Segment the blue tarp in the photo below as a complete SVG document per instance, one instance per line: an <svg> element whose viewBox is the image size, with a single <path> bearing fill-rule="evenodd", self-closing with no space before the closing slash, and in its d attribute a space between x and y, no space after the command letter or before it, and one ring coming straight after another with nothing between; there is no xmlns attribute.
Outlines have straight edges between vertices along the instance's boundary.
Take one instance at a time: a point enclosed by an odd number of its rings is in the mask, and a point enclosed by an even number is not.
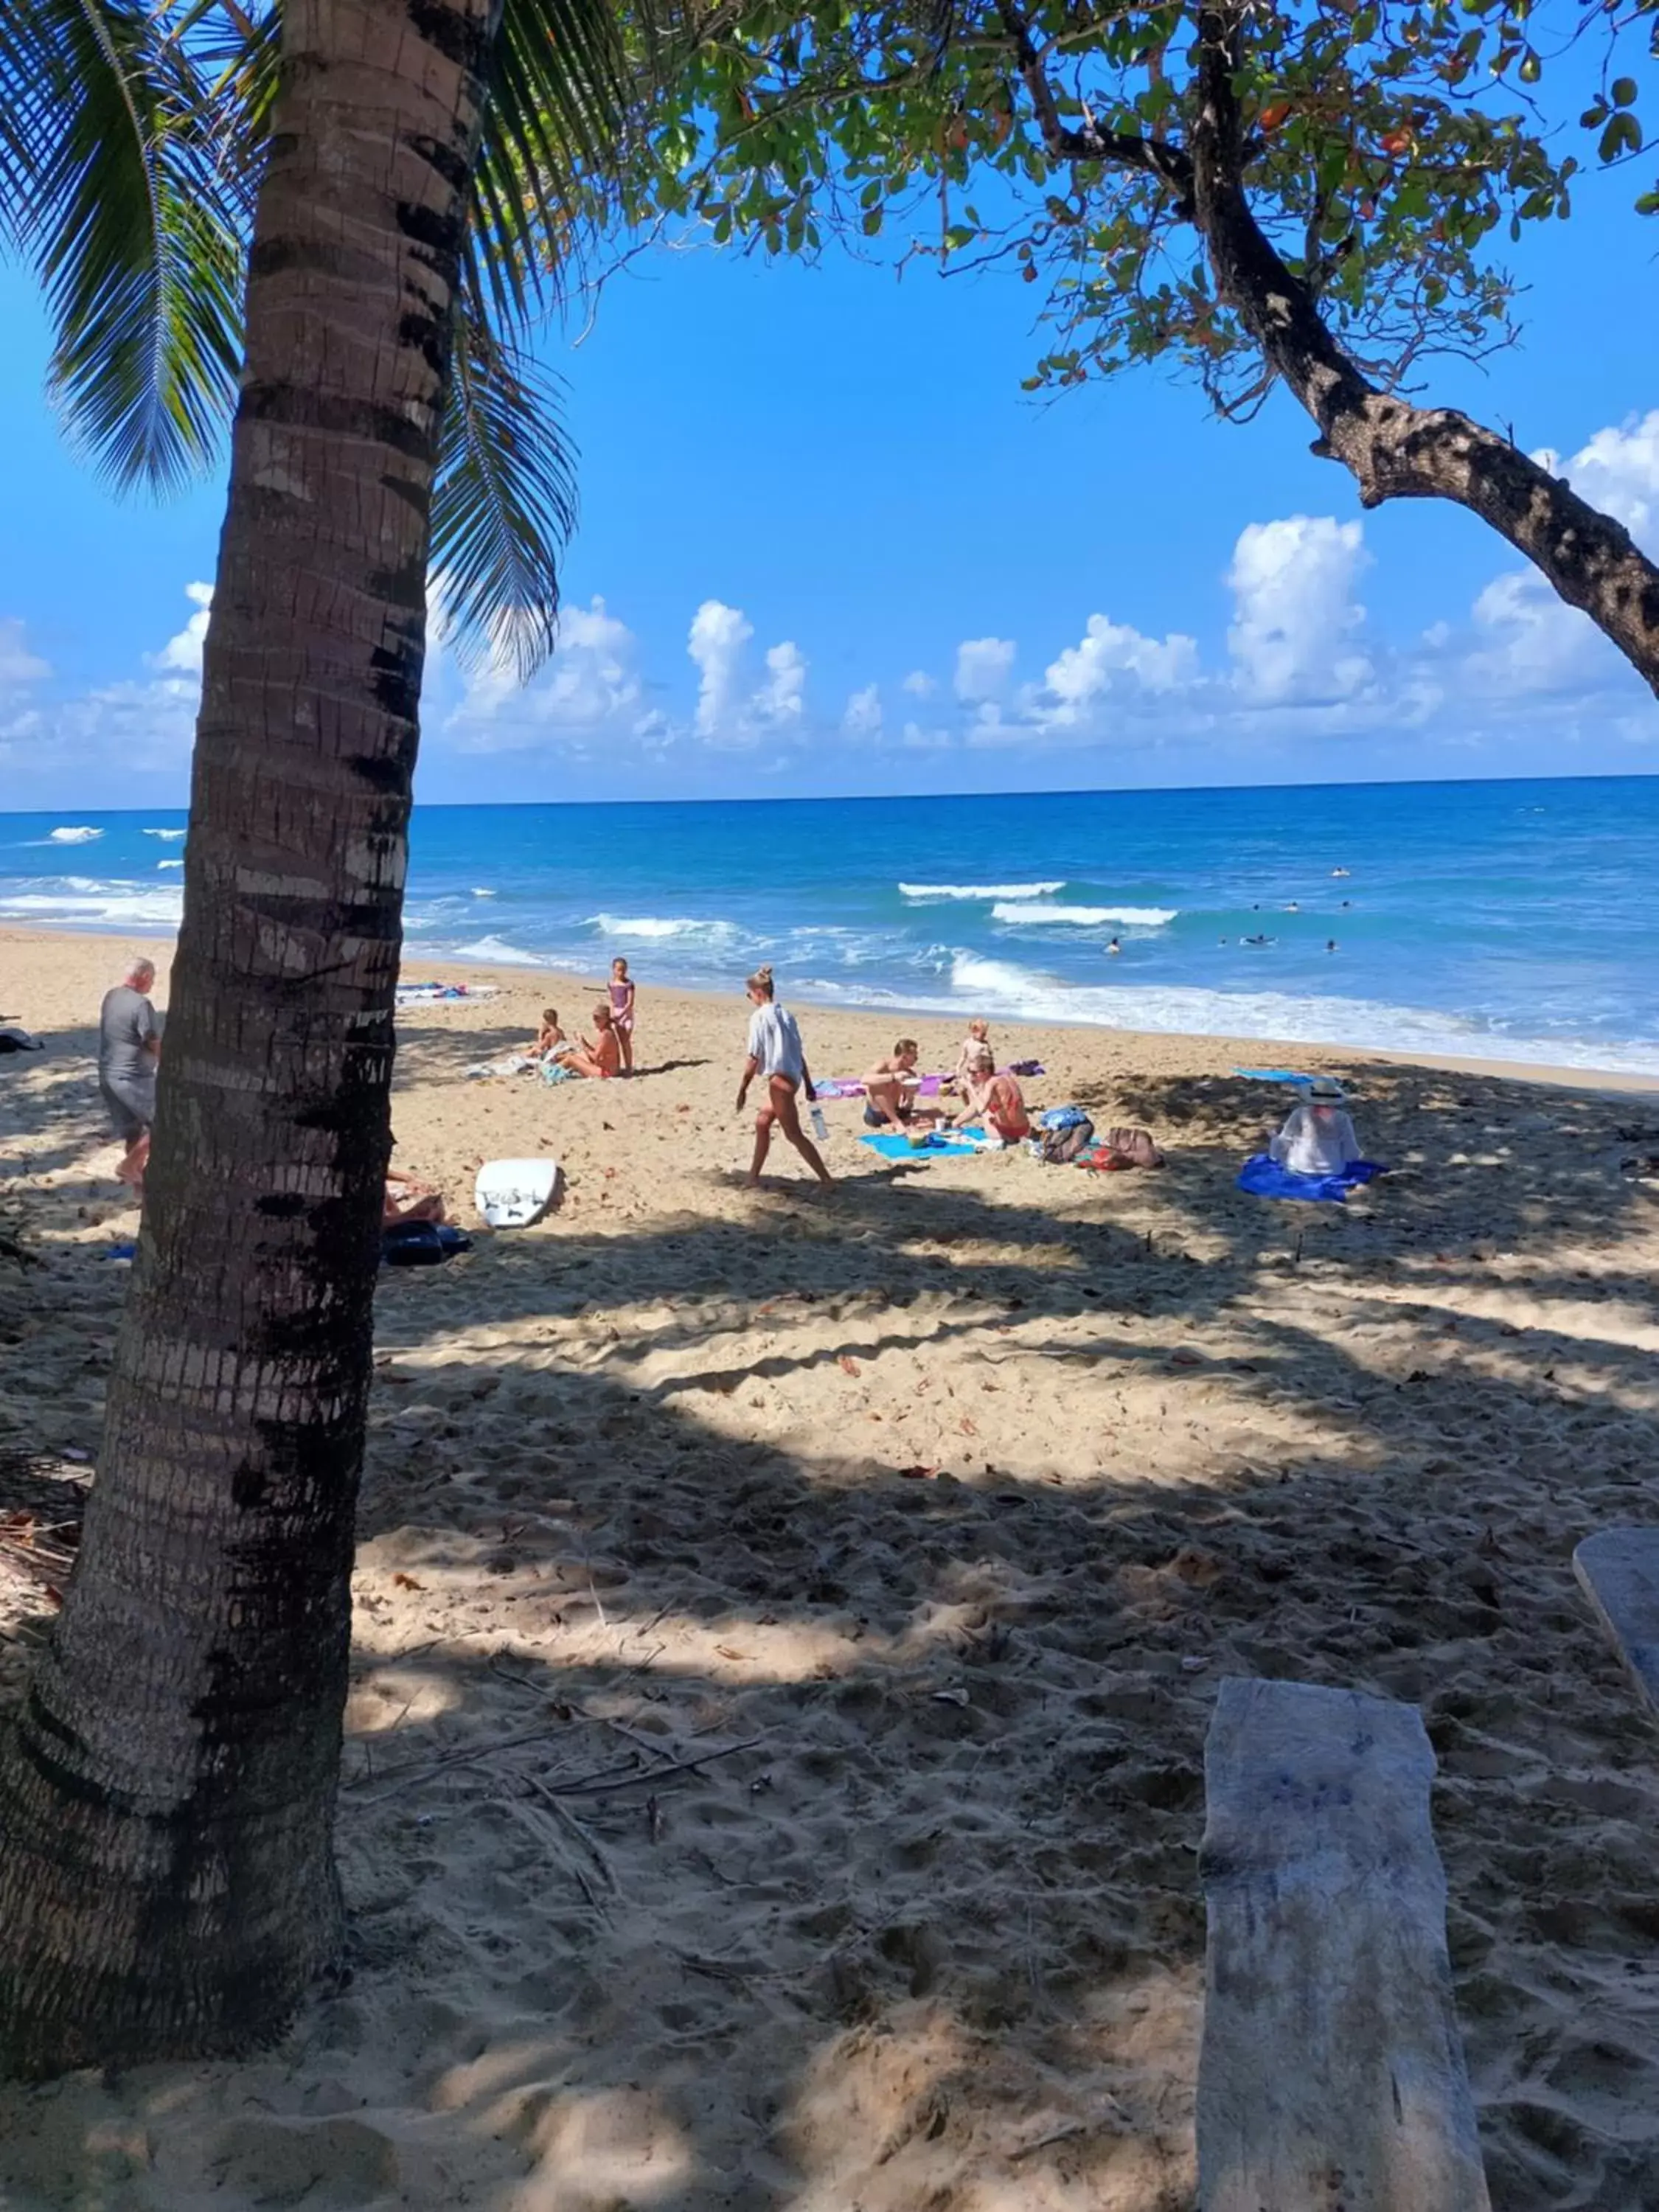
<svg viewBox="0 0 1659 2212"><path fill-rule="evenodd" d="M1385 1171L1379 1164L1364 1161L1349 1162L1340 1173L1322 1176L1296 1174L1275 1164L1265 1152L1249 1158L1237 1176L1237 1187L1249 1194L1264 1197L1314 1202L1343 1202L1350 1191Z"/></svg>
<svg viewBox="0 0 1659 2212"><path fill-rule="evenodd" d="M1310 1084L1315 1079L1309 1073L1285 1069L1249 1068L1236 1067L1232 1073L1243 1079L1288 1085Z"/></svg>

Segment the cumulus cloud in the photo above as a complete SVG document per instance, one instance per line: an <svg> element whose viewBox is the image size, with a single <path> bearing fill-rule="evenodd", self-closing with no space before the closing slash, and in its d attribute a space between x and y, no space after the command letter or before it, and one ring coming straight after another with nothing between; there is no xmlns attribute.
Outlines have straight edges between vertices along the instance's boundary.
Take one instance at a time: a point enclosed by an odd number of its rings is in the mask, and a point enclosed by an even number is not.
<svg viewBox="0 0 1659 2212"><path fill-rule="evenodd" d="M1227 579L1236 605L1228 641L1239 689L1260 703L1348 697L1369 680L1372 665L1354 635L1364 621L1364 611L1352 599L1355 581L1367 562L1361 522L1300 515L1247 526L1238 538Z"/></svg>
<svg viewBox="0 0 1659 2212"><path fill-rule="evenodd" d="M884 718L878 686L873 683L849 696L842 717L842 728L844 734L854 738L868 738L878 736L883 732Z"/></svg>
<svg viewBox="0 0 1659 2212"><path fill-rule="evenodd" d="M954 686L957 698L970 703L999 697L1005 690L1012 668L1017 649L1014 641L992 637L962 641L957 652Z"/></svg>
<svg viewBox="0 0 1659 2212"><path fill-rule="evenodd" d="M1045 720L1061 726L1081 723L1104 696L1127 688L1167 695L1195 680L1198 673L1198 648L1194 639L1177 632L1158 641L1097 613L1089 616L1082 641L1062 650L1045 672Z"/></svg>
<svg viewBox="0 0 1659 2212"><path fill-rule="evenodd" d="M1631 416L1621 426L1601 428L1566 462L1553 449L1544 449L1534 457L1553 472L1563 475L1587 502L1618 518L1650 553L1659 547L1659 408L1642 416Z"/></svg>
<svg viewBox="0 0 1659 2212"><path fill-rule="evenodd" d="M611 613L604 599L596 595L586 607L568 607L561 614L557 645L544 668L527 684L520 684L510 659L501 652L467 678L464 695L445 725L465 751L507 751L556 744L579 750L598 739L619 734L648 737L648 717L640 713L643 689L636 666L637 641L625 623Z"/></svg>
<svg viewBox="0 0 1659 2212"><path fill-rule="evenodd" d="M915 669L911 671L903 678L901 687L907 694L921 698L931 696L938 688L936 680L924 670Z"/></svg>
<svg viewBox="0 0 1659 2212"><path fill-rule="evenodd" d="M198 581L185 585L185 596L198 610L188 619L182 629L171 637L157 653L149 656L149 665L161 671L171 672L199 678L214 592L213 585Z"/></svg>
<svg viewBox="0 0 1659 2212"><path fill-rule="evenodd" d="M701 673L694 727L700 737L713 737L721 731L729 719L743 648L753 635L753 628L740 611L712 598L701 603L691 623L687 650Z"/></svg>
<svg viewBox="0 0 1659 2212"><path fill-rule="evenodd" d="M769 648L764 657L768 677L755 698L756 709L762 718L773 726L799 724L804 710L807 662L795 644L788 641Z"/></svg>

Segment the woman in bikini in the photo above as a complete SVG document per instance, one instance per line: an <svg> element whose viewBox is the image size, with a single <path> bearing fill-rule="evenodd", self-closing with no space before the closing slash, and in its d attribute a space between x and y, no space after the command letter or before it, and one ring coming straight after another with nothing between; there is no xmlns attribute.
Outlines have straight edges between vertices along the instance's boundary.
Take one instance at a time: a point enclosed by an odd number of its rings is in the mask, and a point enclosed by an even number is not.
<svg viewBox="0 0 1659 2212"><path fill-rule="evenodd" d="M633 1035L635 1024L635 986L629 976L627 959L619 956L612 961L608 991L612 1025L618 1040L622 1058L621 1073L625 1076L633 1073Z"/></svg>
<svg viewBox="0 0 1659 2212"><path fill-rule="evenodd" d="M1012 1074L996 1073L990 1047L981 1046L969 1068L967 1097L963 1109L949 1118L946 1126L963 1127L976 1122L986 1125L1006 1146L1016 1143L1030 1135L1030 1124L1020 1085Z"/></svg>
<svg viewBox="0 0 1659 2212"><path fill-rule="evenodd" d="M767 1101L757 1114L755 1145L748 1182L758 1185L775 1124L825 1187L833 1181L814 1144L801 1127L796 1094L804 1086L809 1101L817 1097L793 1015L775 1002L772 969L766 964L748 979L746 991L753 1010L750 1024L747 1055L737 1093L737 1110L743 1111L750 1084L759 1075L767 1085Z"/></svg>

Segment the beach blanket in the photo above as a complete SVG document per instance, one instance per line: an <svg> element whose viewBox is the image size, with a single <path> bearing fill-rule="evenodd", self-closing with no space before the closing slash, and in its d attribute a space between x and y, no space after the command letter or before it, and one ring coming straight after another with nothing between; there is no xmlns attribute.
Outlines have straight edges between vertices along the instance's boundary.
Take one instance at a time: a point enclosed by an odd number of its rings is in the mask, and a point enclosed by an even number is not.
<svg viewBox="0 0 1659 2212"><path fill-rule="evenodd" d="M1284 1085L1310 1084L1315 1079L1308 1073L1284 1069L1271 1069L1234 1067L1234 1075L1243 1079Z"/></svg>
<svg viewBox="0 0 1659 2212"><path fill-rule="evenodd" d="M1340 1173L1324 1176L1300 1175L1281 1167L1264 1152L1249 1158L1237 1176L1237 1188L1254 1195L1310 1202L1342 1202L1352 1189L1361 1186L1385 1170L1381 1165L1365 1161L1349 1162Z"/></svg>
<svg viewBox="0 0 1659 2212"><path fill-rule="evenodd" d="M507 1055L494 1061L473 1064L465 1069L464 1075L470 1079L517 1076L540 1065L532 1056L520 1054Z"/></svg>
<svg viewBox="0 0 1659 2212"><path fill-rule="evenodd" d="M860 1140L889 1159L925 1161L939 1158L968 1157L987 1148L965 1138L930 1133L923 1144L913 1146L908 1136L899 1133L866 1135Z"/></svg>
<svg viewBox="0 0 1659 2212"><path fill-rule="evenodd" d="M447 984L435 981L416 982L396 986L396 1001L398 1006L416 1006L492 998L498 994L498 987L486 985Z"/></svg>
<svg viewBox="0 0 1659 2212"><path fill-rule="evenodd" d="M818 1081L815 1086L819 1100L856 1098L866 1096L866 1084L863 1079L829 1079ZM906 1081L906 1087L921 1097L935 1097L951 1079L949 1072L927 1073ZM1000 1072L1022 1077L1042 1075L1046 1071L1040 1062L1030 1060L1012 1064Z"/></svg>

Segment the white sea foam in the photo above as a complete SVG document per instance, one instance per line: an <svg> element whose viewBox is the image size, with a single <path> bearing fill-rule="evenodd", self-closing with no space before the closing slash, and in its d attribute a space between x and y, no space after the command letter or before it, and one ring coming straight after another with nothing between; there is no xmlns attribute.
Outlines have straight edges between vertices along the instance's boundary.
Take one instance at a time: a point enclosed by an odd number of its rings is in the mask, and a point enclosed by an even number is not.
<svg viewBox="0 0 1659 2212"><path fill-rule="evenodd" d="M1178 910L1157 908L1073 906L1036 901L1012 904L999 902L992 908L992 920L1006 924L1031 925L1043 923L1077 927L1118 926L1127 927L1162 926L1177 918Z"/></svg>
<svg viewBox="0 0 1659 2212"><path fill-rule="evenodd" d="M184 829L161 828L145 828L141 834L167 842L179 842L184 839L188 832Z"/></svg>
<svg viewBox="0 0 1659 2212"><path fill-rule="evenodd" d="M182 860L173 859L164 859L156 863L157 871L181 870L185 864Z"/></svg>
<svg viewBox="0 0 1659 2212"><path fill-rule="evenodd" d="M735 934L732 925L721 920L684 917L623 917L603 912L591 918L590 924L605 936L650 939L701 939L708 941L727 939Z"/></svg>
<svg viewBox="0 0 1659 2212"><path fill-rule="evenodd" d="M1273 991L1227 992L1180 986L1067 985L1060 977L959 951L950 967L951 996L945 1000L905 1000L905 1003L956 1013L969 1000L987 1015L1159 1032L1346 1046L1441 1057L1447 1055L1641 1073L1659 1073L1659 1042L1613 1043L1582 1039L1524 1037L1449 1013L1358 999L1293 995Z"/></svg>
<svg viewBox="0 0 1659 2212"><path fill-rule="evenodd" d="M950 900L971 901L1015 900L1044 897L1064 889L1064 879L1023 884L913 884L902 882L896 886L902 896L911 900Z"/></svg>
<svg viewBox="0 0 1659 2212"><path fill-rule="evenodd" d="M496 890L488 888L474 887L471 891L471 896L476 899L494 899L497 895Z"/></svg>
<svg viewBox="0 0 1659 2212"><path fill-rule="evenodd" d="M519 965L538 967L550 964L541 955L519 948L492 934L457 948L453 957L495 964Z"/></svg>
<svg viewBox="0 0 1659 2212"><path fill-rule="evenodd" d="M102 828L86 825L63 825L52 830L46 842L55 844L66 845L88 843L103 836L105 833Z"/></svg>
<svg viewBox="0 0 1659 2212"><path fill-rule="evenodd" d="M17 894L0 900L0 917L46 923L62 923L86 927L145 926L171 930L177 927L182 914L182 886L153 886L111 881L108 884L71 878L59 889Z"/></svg>

